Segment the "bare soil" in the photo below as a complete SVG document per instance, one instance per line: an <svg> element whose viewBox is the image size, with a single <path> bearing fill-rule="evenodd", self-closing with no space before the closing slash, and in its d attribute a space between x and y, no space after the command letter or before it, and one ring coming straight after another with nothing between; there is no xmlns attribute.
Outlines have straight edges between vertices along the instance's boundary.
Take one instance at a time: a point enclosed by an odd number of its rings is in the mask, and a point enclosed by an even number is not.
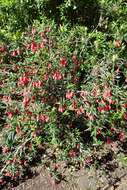
<svg viewBox="0 0 127 190"><path fill-rule="evenodd" d="M31 179L29 179L23 183L22 183L18 186L14 188L11 189L16 190L127 190L127 168L120 167L116 169L112 172L108 174L105 174L103 173L104 171L95 170L91 168L89 171L84 169L81 170L76 172L70 172L70 174L68 170L68 175L66 172L66 179L62 181L58 184L55 184L53 179L49 174L49 172L42 167L41 166L36 169L36 171L39 174Z"/></svg>

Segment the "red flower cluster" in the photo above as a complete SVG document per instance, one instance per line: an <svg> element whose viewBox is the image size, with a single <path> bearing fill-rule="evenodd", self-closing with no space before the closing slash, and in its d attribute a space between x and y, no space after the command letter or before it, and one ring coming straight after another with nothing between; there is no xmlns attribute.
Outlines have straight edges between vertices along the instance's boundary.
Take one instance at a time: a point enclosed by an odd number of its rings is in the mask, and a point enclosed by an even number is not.
<svg viewBox="0 0 127 190"><path fill-rule="evenodd" d="M33 87L36 88L41 87L42 86L42 82L40 81L34 81L32 84Z"/></svg>
<svg viewBox="0 0 127 190"><path fill-rule="evenodd" d="M73 91L69 91L69 89L66 93L66 99L70 99L69 100L73 98L74 94L74 92Z"/></svg>
<svg viewBox="0 0 127 190"><path fill-rule="evenodd" d="M49 120L49 116L45 115L43 115L43 114L39 116L39 121L46 122L50 121Z"/></svg>
<svg viewBox="0 0 127 190"><path fill-rule="evenodd" d="M60 66L64 66L63 67L67 66L67 59L65 58L61 58L60 61Z"/></svg>
<svg viewBox="0 0 127 190"><path fill-rule="evenodd" d="M55 71L53 74L53 79L57 81L57 80L61 80L62 79L62 75L60 71Z"/></svg>
<svg viewBox="0 0 127 190"><path fill-rule="evenodd" d="M11 52L11 56L14 57L21 54L21 53L20 49L16 49L18 50L15 50Z"/></svg>
<svg viewBox="0 0 127 190"><path fill-rule="evenodd" d="M104 111L110 111L111 110L111 106L109 105L105 105L107 106L99 107L97 108L100 113L104 113Z"/></svg>
<svg viewBox="0 0 127 190"><path fill-rule="evenodd" d="M30 78L26 76L23 76L19 78L18 82L18 86L23 86L27 85L30 81Z"/></svg>

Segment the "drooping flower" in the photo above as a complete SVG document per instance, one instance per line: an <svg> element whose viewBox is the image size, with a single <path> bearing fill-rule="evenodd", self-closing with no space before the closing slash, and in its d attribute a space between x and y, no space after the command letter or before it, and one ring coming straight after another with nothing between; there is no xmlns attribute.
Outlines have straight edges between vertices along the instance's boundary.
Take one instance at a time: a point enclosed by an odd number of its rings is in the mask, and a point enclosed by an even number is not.
<svg viewBox="0 0 127 190"><path fill-rule="evenodd" d="M85 160L85 164L88 165L90 165L93 161L92 157L90 156L88 156Z"/></svg>
<svg viewBox="0 0 127 190"><path fill-rule="evenodd" d="M2 150L3 154L8 153L9 152L9 148L6 146L1 148L3 149Z"/></svg>
<svg viewBox="0 0 127 190"><path fill-rule="evenodd" d="M126 137L124 133L125 132L120 132L118 137L120 141L124 142L122 141L124 141Z"/></svg>
<svg viewBox="0 0 127 190"><path fill-rule="evenodd" d="M16 126L16 132L19 136L20 135L22 134L21 127L20 126Z"/></svg>
<svg viewBox="0 0 127 190"><path fill-rule="evenodd" d="M39 120L43 122L48 122L49 120L49 116L43 114L39 116Z"/></svg>
<svg viewBox="0 0 127 190"><path fill-rule="evenodd" d="M56 80L61 80L62 79L62 75L60 71L55 71L53 74L53 79Z"/></svg>
<svg viewBox="0 0 127 190"><path fill-rule="evenodd" d="M0 185L4 185L2 184L6 183L2 177L0 177Z"/></svg>
<svg viewBox="0 0 127 190"><path fill-rule="evenodd" d="M8 111L10 112L7 112L7 115L10 120L13 116L14 114L12 111Z"/></svg>
<svg viewBox="0 0 127 190"><path fill-rule="evenodd" d="M76 112L78 116L84 114L85 112L84 113L84 109L81 105L79 109L77 109L77 112Z"/></svg>
<svg viewBox="0 0 127 190"><path fill-rule="evenodd" d="M21 52L19 48L11 52L11 56L14 57L21 54Z"/></svg>
<svg viewBox="0 0 127 190"><path fill-rule="evenodd" d="M33 41L30 46L31 51L34 53L38 50L38 46L36 42Z"/></svg>
<svg viewBox="0 0 127 190"><path fill-rule="evenodd" d="M24 86L28 84L30 80L30 78L26 76L23 76L19 78L18 82L18 86Z"/></svg>
<svg viewBox="0 0 127 190"><path fill-rule="evenodd" d="M111 110L111 106L109 105L105 105L107 106L99 107L97 108L100 113L104 113L104 111L108 111Z"/></svg>
<svg viewBox="0 0 127 190"><path fill-rule="evenodd" d="M32 85L34 88L38 88L42 86L42 82L40 81L34 81L32 84Z"/></svg>
<svg viewBox="0 0 127 190"><path fill-rule="evenodd" d="M69 89L66 93L66 99L70 99L69 100L73 98L74 94L74 92L73 91L69 91Z"/></svg>
<svg viewBox="0 0 127 190"><path fill-rule="evenodd" d="M97 107L98 111L98 112L103 113L104 113L104 111L103 107Z"/></svg>
<svg viewBox="0 0 127 190"><path fill-rule="evenodd" d="M110 105L113 104L115 104L115 101L111 98L109 98L108 101Z"/></svg>
<svg viewBox="0 0 127 190"><path fill-rule="evenodd" d="M97 129L97 133L99 136L102 132L102 129L100 128Z"/></svg>
<svg viewBox="0 0 127 190"><path fill-rule="evenodd" d="M112 143L111 139L109 138L107 138L106 143L107 145L108 143L108 145Z"/></svg>
<svg viewBox="0 0 127 190"><path fill-rule="evenodd" d="M108 111L111 110L111 106L109 105L107 105L103 107L104 111Z"/></svg>
<svg viewBox="0 0 127 190"><path fill-rule="evenodd" d="M66 107L66 105L61 105L58 107L58 111L62 113L65 111Z"/></svg>
<svg viewBox="0 0 127 190"><path fill-rule="evenodd" d="M28 106L30 102L30 98L28 97L24 97L22 104L25 108L26 107Z"/></svg>
<svg viewBox="0 0 127 190"><path fill-rule="evenodd" d="M63 57L63 58L60 59L60 66L64 66L63 67L67 66L67 59Z"/></svg>
<svg viewBox="0 0 127 190"><path fill-rule="evenodd" d="M95 116L90 113L86 112L86 115L90 121L93 121L95 118Z"/></svg>
<svg viewBox="0 0 127 190"><path fill-rule="evenodd" d="M73 149L72 149L68 152L68 156L71 157L76 157L76 151Z"/></svg>

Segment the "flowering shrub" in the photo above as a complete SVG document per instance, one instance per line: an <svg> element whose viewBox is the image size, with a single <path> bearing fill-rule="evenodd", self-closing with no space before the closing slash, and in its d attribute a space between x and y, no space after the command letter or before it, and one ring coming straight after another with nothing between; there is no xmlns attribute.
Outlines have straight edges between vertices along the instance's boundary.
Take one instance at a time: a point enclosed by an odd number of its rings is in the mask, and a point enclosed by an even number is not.
<svg viewBox="0 0 127 190"><path fill-rule="evenodd" d="M36 21L31 30L28 30L22 34L22 38L18 41L13 41L8 43L0 42L0 96L1 100L0 105L0 127L1 131L0 150L0 185L2 186L8 182L12 183L20 178L24 175L24 171L28 168L33 159L37 158L37 154L40 150L46 154L50 151L55 155L55 160L64 160L73 161L78 160L83 162L87 165L93 164L92 149L103 147L105 144L113 146L116 141L119 146L126 141L127 127L127 70L126 55L127 45L125 37L125 33L121 25L121 30L115 35L104 34L100 25L100 30L95 30L91 33L85 26L76 26L72 28L68 25L57 25L52 21L43 20L42 24ZM112 28L109 23L108 27Z"/></svg>
<svg viewBox="0 0 127 190"><path fill-rule="evenodd" d="M3 108L2 120L3 141L1 153L1 184L5 184L8 179L15 180L22 175L23 168L28 166L29 162L35 157L38 147L43 146L45 150L48 146L58 150L64 150L63 154L71 158L76 157L83 154L78 144L80 143L86 149L89 138L91 146L100 145L104 143L111 143L117 140L122 142L126 140L127 107L126 90L126 62L121 64L120 58L114 58L110 53L104 58L97 46L88 47L93 37L93 33L83 47L84 40L79 42L79 48L85 48L81 51L76 46L76 39L74 42L75 34L73 37L71 29L66 37L65 42L69 37L70 44L63 47L61 41L57 41L57 37L52 37L52 28L47 27L42 31L40 29L33 28L31 33L25 35L23 43L18 47L9 46L2 44L0 48L1 54L1 99L4 109ZM107 42L106 49L110 48L117 52L117 47L111 42ZM96 57L91 60L91 58L88 59L94 51L96 52ZM86 29L84 29L84 37L88 35ZM121 44L121 51L124 51L125 46ZM66 32L63 31L59 37L61 38ZM79 28L74 31L77 36ZM95 38L98 38L98 34L95 34ZM120 78L120 74L122 74L123 79ZM101 61L97 60L101 56ZM96 44L100 42L95 40ZM102 47L103 51L106 47ZM103 44L97 44L101 46ZM61 28L59 32L61 33Z"/></svg>

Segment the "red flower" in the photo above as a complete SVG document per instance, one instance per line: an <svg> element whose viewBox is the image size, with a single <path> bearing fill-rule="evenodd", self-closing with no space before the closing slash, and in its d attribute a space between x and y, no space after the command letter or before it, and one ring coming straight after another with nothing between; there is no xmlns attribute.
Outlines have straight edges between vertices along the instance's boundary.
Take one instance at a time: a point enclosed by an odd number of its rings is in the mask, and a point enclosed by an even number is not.
<svg viewBox="0 0 127 190"><path fill-rule="evenodd" d="M2 150L3 154L8 153L9 152L9 148L7 147L2 147Z"/></svg>
<svg viewBox="0 0 127 190"><path fill-rule="evenodd" d="M97 133L99 136L102 132L102 129L100 128L97 129Z"/></svg>
<svg viewBox="0 0 127 190"><path fill-rule="evenodd" d="M124 119L127 120L127 113L124 113Z"/></svg>
<svg viewBox="0 0 127 190"><path fill-rule="evenodd" d="M20 77L18 83L19 86L24 86L28 84L30 80L31 79L26 76L22 76L24 77Z"/></svg>
<svg viewBox="0 0 127 190"><path fill-rule="evenodd" d="M10 111L6 113L8 114L7 115L10 120L13 116L14 114L14 113Z"/></svg>
<svg viewBox="0 0 127 190"><path fill-rule="evenodd" d="M104 100L102 99L98 100L98 99L95 101L99 104L105 104Z"/></svg>
<svg viewBox="0 0 127 190"><path fill-rule="evenodd" d="M4 184L5 182L3 178L1 176L0 178L0 185Z"/></svg>
<svg viewBox="0 0 127 190"><path fill-rule="evenodd" d="M56 80L61 80L62 79L62 75L61 72L57 71L56 70L53 74L53 79Z"/></svg>
<svg viewBox="0 0 127 190"><path fill-rule="evenodd" d="M70 100L71 99L73 98L74 94L74 92L72 91L67 91L66 96L66 98Z"/></svg>
<svg viewBox="0 0 127 190"><path fill-rule="evenodd" d="M28 106L30 102L30 98L28 97L24 97L22 104L25 108L26 107Z"/></svg>
<svg viewBox="0 0 127 190"><path fill-rule="evenodd" d="M73 150L75 149L71 149L68 154L70 158L71 157L75 157L76 156L76 152Z"/></svg>
<svg viewBox="0 0 127 190"><path fill-rule="evenodd" d="M97 108L100 113L104 113L104 111L108 111L111 110L111 106L109 105L105 105L107 106L99 107Z"/></svg>
<svg viewBox="0 0 127 190"><path fill-rule="evenodd" d="M46 97L42 97L41 100L42 103L46 103L47 102L47 98Z"/></svg>
<svg viewBox="0 0 127 190"><path fill-rule="evenodd" d="M17 54L18 53L14 50L15 51L11 52L11 56L15 57Z"/></svg>
<svg viewBox="0 0 127 190"><path fill-rule="evenodd" d="M60 61L60 65L64 67L67 65L67 59L65 58L61 58Z"/></svg>
<svg viewBox="0 0 127 190"><path fill-rule="evenodd" d="M127 103L126 103L123 105L125 109L126 107L127 109Z"/></svg>
<svg viewBox="0 0 127 190"><path fill-rule="evenodd" d="M20 50L18 49L16 50L15 50L11 52L11 56L15 57L16 56L21 54Z"/></svg>
<svg viewBox="0 0 127 190"><path fill-rule="evenodd" d="M103 113L104 113L104 111L103 107L98 107L97 110L98 108L98 112Z"/></svg>
<svg viewBox="0 0 127 190"><path fill-rule="evenodd" d="M107 144L111 144L111 141L108 137L106 143Z"/></svg>
<svg viewBox="0 0 127 190"><path fill-rule="evenodd" d="M90 119L88 120L93 121L95 119L94 115L90 114L91 113L86 113L86 116Z"/></svg>
<svg viewBox="0 0 127 190"><path fill-rule="evenodd" d="M103 110L104 108L104 111L107 111L111 110L111 106L109 105L105 105L107 106L104 106Z"/></svg>
<svg viewBox="0 0 127 190"><path fill-rule="evenodd" d="M115 104L115 102L116 101L112 100L112 98L109 98L108 100L109 104Z"/></svg>
<svg viewBox="0 0 127 190"><path fill-rule="evenodd" d="M42 82L40 81L34 81L32 84L33 87L37 88L42 86Z"/></svg>
<svg viewBox="0 0 127 190"><path fill-rule="evenodd" d="M40 121L47 122L49 121L49 116L45 115L40 115L39 118Z"/></svg>
<svg viewBox="0 0 127 190"><path fill-rule="evenodd" d="M116 129L112 127L111 126L110 132L113 133L117 130Z"/></svg>
<svg viewBox="0 0 127 190"><path fill-rule="evenodd" d="M15 50L17 51L17 55L20 55L21 53L20 49Z"/></svg>
<svg viewBox="0 0 127 190"><path fill-rule="evenodd" d="M32 116L32 112L28 110L26 110L26 114L30 116Z"/></svg>
<svg viewBox="0 0 127 190"><path fill-rule="evenodd" d="M85 160L85 164L88 165L90 165L93 161L92 157L90 156L88 156Z"/></svg>
<svg viewBox="0 0 127 190"><path fill-rule="evenodd" d="M38 46L37 43L33 42L32 42L30 46L31 51L34 53L38 50Z"/></svg>
<svg viewBox="0 0 127 190"><path fill-rule="evenodd" d="M45 46L43 42L41 42L38 46L38 48L42 48L42 50Z"/></svg>
<svg viewBox="0 0 127 190"><path fill-rule="evenodd" d="M119 137L118 135L119 140L123 142L125 139L126 138L124 133L123 132L119 133Z"/></svg>
<svg viewBox="0 0 127 190"><path fill-rule="evenodd" d="M65 111L66 107L66 105L62 105L64 106L60 105L58 109L59 112L63 113Z"/></svg>
<svg viewBox="0 0 127 190"><path fill-rule="evenodd" d="M18 135L22 135L23 134L21 130L21 127L20 126L16 126L16 132Z"/></svg>
<svg viewBox="0 0 127 190"><path fill-rule="evenodd" d="M10 177L12 177L12 173L11 172L7 172L6 171L5 176Z"/></svg>
<svg viewBox="0 0 127 190"><path fill-rule="evenodd" d="M84 109L81 105L80 107L77 111L77 114L78 116L83 114L84 113Z"/></svg>

